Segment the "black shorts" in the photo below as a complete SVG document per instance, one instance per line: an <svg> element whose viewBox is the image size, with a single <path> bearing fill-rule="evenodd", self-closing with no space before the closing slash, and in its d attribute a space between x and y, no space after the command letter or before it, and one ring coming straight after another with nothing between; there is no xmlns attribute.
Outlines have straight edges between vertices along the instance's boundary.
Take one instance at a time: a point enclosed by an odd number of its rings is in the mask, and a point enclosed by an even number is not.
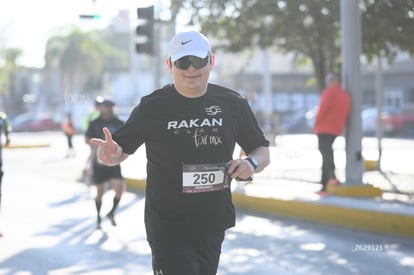
<svg viewBox="0 0 414 275"><path fill-rule="evenodd" d="M112 166L108 166L96 164L94 164L93 169L93 173L92 177L94 185L95 184L102 184L109 180L110 179L123 179L121 172L121 168L120 165Z"/></svg>
<svg viewBox="0 0 414 275"><path fill-rule="evenodd" d="M154 274L183 275L191 274L192 275L215 275L217 272L221 250L221 246L224 239L224 231L223 233L215 237L203 240L178 240L158 241L148 240L152 251L152 263Z"/></svg>

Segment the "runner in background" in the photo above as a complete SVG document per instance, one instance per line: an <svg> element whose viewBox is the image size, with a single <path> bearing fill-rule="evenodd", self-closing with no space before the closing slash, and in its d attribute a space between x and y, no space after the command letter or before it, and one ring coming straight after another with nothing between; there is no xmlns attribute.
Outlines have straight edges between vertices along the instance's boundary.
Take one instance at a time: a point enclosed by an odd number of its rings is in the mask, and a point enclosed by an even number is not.
<svg viewBox="0 0 414 275"><path fill-rule="evenodd" d="M67 158L75 156L75 151L73 145L73 137L76 133L76 131L74 127L72 116L70 113L68 113L66 119L62 124L62 129L67 139L68 149L66 156Z"/></svg>
<svg viewBox="0 0 414 275"><path fill-rule="evenodd" d="M4 173L2 167L3 162L2 157L2 148L3 146L1 140L1 134L3 133L5 136L5 141L4 146L8 146L10 142L9 135L9 125L6 113L0 112L0 215L1 214L1 210L2 190L2 180ZM0 227L0 237L4 236L3 235L3 234Z"/></svg>
<svg viewBox="0 0 414 275"><path fill-rule="evenodd" d="M95 203L97 214L97 225L99 229L101 225L101 219L100 212L102 204L102 200L105 190L105 184L109 183L115 193L113 200L112 208L106 216L109 218L112 225L116 227L115 213L124 191L124 183L120 165L108 166L99 161L96 154L97 146L89 141L93 138L105 138L102 129L105 128L112 133L119 129L124 123L119 118L115 116L113 108L114 102L108 99L104 99L100 104L100 116L91 122L86 132L86 143L90 145L92 154L91 162L92 172L92 182L96 187L97 193L95 199Z"/></svg>

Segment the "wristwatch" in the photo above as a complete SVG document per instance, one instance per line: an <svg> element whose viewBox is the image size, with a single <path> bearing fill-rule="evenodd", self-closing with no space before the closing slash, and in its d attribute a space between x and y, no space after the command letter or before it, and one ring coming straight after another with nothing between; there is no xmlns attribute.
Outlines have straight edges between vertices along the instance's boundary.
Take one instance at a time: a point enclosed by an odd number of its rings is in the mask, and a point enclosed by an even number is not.
<svg viewBox="0 0 414 275"><path fill-rule="evenodd" d="M259 165L257 160L253 157L249 156L250 157L245 158L245 160L249 161L252 165L254 168L255 171Z"/></svg>

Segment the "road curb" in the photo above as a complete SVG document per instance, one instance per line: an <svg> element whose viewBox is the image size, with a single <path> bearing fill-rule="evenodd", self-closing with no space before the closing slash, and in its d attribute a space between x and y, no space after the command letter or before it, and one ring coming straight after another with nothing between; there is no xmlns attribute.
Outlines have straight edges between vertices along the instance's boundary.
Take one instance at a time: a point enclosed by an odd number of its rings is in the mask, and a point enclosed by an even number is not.
<svg viewBox="0 0 414 275"><path fill-rule="evenodd" d="M145 192L146 180L147 179L124 178L127 185L128 190L141 192Z"/></svg>
<svg viewBox="0 0 414 275"><path fill-rule="evenodd" d="M414 238L414 216L378 211L368 210L317 203L310 201L288 200L269 198L255 197L233 191L232 195L234 204L238 207L255 211L267 213L287 217L328 224L349 228L379 233L396 235L406 237ZM141 179L125 178L129 190L140 192L145 192L146 179Z"/></svg>
<svg viewBox="0 0 414 275"><path fill-rule="evenodd" d="M354 185L329 185L328 183L327 190L328 194L337 196L352 197L369 198L382 197L383 193L381 189L368 184Z"/></svg>
<svg viewBox="0 0 414 275"><path fill-rule="evenodd" d="M52 145L48 144L44 143L46 144L15 144L2 147L5 149L21 149L38 148L46 148L51 146Z"/></svg>
<svg viewBox="0 0 414 275"><path fill-rule="evenodd" d="M233 193L233 202L239 207L272 214L288 217L301 219L314 222L319 222L344 227L380 233L390 234L408 237L414 237L414 217L410 216L392 213L366 210L317 203L313 202L299 201L254 197L238 193Z"/></svg>
<svg viewBox="0 0 414 275"><path fill-rule="evenodd" d="M378 169L378 160L370 159L365 159L364 162L364 171L373 171L377 169Z"/></svg>

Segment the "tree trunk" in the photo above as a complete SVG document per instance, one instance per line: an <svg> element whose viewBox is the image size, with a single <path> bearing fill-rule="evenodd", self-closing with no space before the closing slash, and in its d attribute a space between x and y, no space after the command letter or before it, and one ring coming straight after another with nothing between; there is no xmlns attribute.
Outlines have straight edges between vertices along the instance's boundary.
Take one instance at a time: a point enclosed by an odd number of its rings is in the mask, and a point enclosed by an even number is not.
<svg viewBox="0 0 414 275"><path fill-rule="evenodd" d="M314 70L314 75L317 81L318 88L320 93L322 92L325 87L325 83L324 78L325 78L326 70L324 64L324 62L318 58L311 57Z"/></svg>

